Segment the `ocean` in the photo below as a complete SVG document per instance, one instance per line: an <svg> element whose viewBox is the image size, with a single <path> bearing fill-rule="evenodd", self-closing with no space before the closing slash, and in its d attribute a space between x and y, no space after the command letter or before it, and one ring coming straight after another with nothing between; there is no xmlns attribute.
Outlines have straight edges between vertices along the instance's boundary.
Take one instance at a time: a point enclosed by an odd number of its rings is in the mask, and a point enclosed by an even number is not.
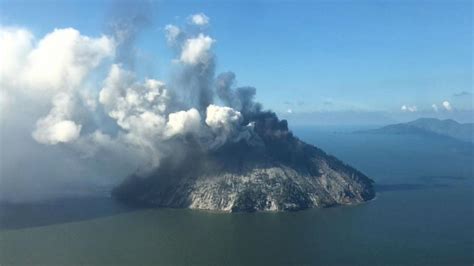
<svg viewBox="0 0 474 266"><path fill-rule="evenodd" d="M474 145L453 140L411 135L383 135L352 133L356 128L326 127L295 127L295 135L335 156L365 173L376 182L377 195L374 200L359 205L281 213L222 213L181 209L138 209L125 206L106 196L90 198L62 199L26 204L0 204L0 265L182 265L186 264L223 265L229 264L250 265L304 264L323 265L473 265L474 258Z"/></svg>

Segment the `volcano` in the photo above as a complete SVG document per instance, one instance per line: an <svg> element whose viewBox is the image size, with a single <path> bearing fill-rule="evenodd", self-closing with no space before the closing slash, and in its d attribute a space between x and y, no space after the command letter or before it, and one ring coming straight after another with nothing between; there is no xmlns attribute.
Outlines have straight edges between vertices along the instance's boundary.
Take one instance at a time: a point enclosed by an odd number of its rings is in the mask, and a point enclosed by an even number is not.
<svg viewBox="0 0 474 266"><path fill-rule="evenodd" d="M214 150L201 149L199 143L191 138L187 139L187 151L185 157L178 160L171 156L163 160L160 167L145 176L131 175L111 192L115 198L125 202L145 206L199 209L232 212L275 211L293 211L316 207L357 204L374 198L375 194L372 180L361 172L319 149L300 140L289 131L287 121L278 119L275 113L268 111L245 114L243 123L250 129L251 137L230 141Z"/></svg>

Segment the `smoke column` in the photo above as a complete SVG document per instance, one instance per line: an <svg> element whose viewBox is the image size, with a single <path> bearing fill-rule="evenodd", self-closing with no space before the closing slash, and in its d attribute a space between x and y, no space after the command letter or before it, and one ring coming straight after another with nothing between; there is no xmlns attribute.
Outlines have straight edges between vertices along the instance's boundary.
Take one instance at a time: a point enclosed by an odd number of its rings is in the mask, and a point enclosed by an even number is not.
<svg viewBox="0 0 474 266"><path fill-rule="evenodd" d="M174 75L168 84L156 78L139 79L133 70L136 64L134 43L142 29L151 25L151 16L146 5L140 5L127 16L121 15L124 10L114 10L106 35L98 36L85 36L73 28L56 29L38 40L28 29L7 27L0 27L0 47L3 64L0 75L1 131L1 199L14 200L30 200L67 194L69 189L75 193L89 193L91 186L116 184L128 175L145 176L160 167L163 159L172 157L175 164L187 155L190 148L204 152L217 150L227 143L245 142L249 145L265 145L265 138L280 138L289 135L286 121L280 121L272 111L262 111L261 105L253 100L257 90L252 87L235 87L236 75L232 72L216 74L216 57L212 51L217 41L206 33L212 19L201 13L189 16L183 25L165 25L166 42L175 54L175 59L171 63ZM105 76L97 80L98 69L107 69Z"/></svg>

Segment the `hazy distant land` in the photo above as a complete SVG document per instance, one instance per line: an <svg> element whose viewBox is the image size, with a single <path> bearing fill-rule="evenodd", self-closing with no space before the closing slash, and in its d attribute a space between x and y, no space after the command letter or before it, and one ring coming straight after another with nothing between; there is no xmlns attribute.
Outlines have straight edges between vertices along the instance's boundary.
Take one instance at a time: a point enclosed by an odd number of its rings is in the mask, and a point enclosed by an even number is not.
<svg viewBox="0 0 474 266"><path fill-rule="evenodd" d="M474 143L474 123L459 123L452 119L448 119L442 120L434 118L421 118L410 122L389 125L376 129L367 130L361 131L357 131L357 133L392 134L411 134L437 136L445 137L467 142Z"/></svg>

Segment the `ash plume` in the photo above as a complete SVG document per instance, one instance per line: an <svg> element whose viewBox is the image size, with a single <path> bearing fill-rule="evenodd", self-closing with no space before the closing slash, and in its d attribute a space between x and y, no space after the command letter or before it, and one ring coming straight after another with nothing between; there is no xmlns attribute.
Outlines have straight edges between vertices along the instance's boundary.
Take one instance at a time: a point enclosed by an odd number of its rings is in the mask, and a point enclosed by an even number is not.
<svg viewBox="0 0 474 266"><path fill-rule="evenodd" d="M256 89L253 87L240 87L233 89L233 85L235 84L236 75L231 71L219 74L216 79L215 86L217 96L219 97L224 104L240 111L245 114L250 113L260 112L261 106L259 103L254 102L254 98L256 94Z"/></svg>
<svg viewBox="0 0 474 266"><path fill-rule="evenodd" d="M90 176L87 183L116 183L128 175L146 176L163 166L163 162L171 162L178 165L192 154L204 154L217 151L229 144L241 144L258 147L270 145L275 141L283 142L292 136L286 121L280 121L274 112L263 111L260 103L255 102L256 89L252 87L236 87L236 76L232 71L216 75L216 57L212 51L216 41L204 31L209 25L209 18L201 13L191 16L187 26L169 25L165 27L166 41L175 54L175 58L171 64L173 75L169 83L153 78L141 79L134 72L134 43L142 29L150 25L151 14L146 11L146 5L140 5L137 12L133 11L130 16L119 15L110 25L109 35L95 36L86 36L74 29L57 29L38 40L28 29L0 27L0 49L4 67L0 74L2 112L0 116L2 123L2 155L1 176L3 197L13 197L34 182L34 173L24 173L25 184L16 183L15 176L21 175L14 168L28 160L36 163L58 161L50 170L52 175L56 172L71 179L66 182L78 182L85 175ZM77 173L71 173L66 169L58 171L65 159L73 163ZM97 77L91 78L99 68L108 69L106 75L97 82ZM34 156L24 147L26 143L43 157ZM17 156L7 158L6 149L16 150ZM61 54L63 60L50 61L51 54ZM60 176L51 179L45 178L46 183L60 182ZM113 14L119 14L125 10L118 10ZM106 181L96 182L103 177ZM46 176L48 170L42 169Z"/></svg>
<svg viewBox="0 0 474 266"><path fill-rule="evenodd" d="M144 0L131 1L123 0L116 0L112 1L108 16L106 27L106 32L113 37L117 44L115 59L115 62L125 65L130 69L134 69L135 66L136 50L135 44L141 33L152 26L152 19L153 15L151 2Z"/></svg>

